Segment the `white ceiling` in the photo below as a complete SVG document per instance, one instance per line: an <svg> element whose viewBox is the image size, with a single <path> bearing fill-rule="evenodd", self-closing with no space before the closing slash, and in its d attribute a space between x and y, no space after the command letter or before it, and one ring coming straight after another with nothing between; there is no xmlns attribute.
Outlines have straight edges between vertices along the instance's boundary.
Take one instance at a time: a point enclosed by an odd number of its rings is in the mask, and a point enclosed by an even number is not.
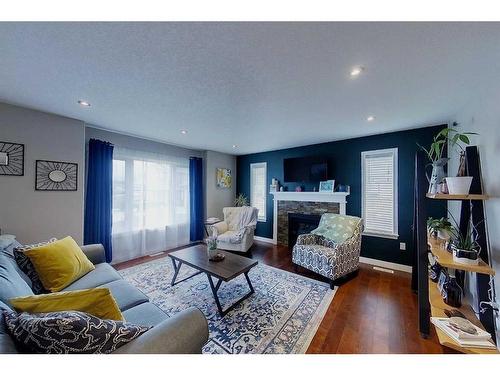
<svg viewBox="0 0 500 375"><path fill-rule="evenodd" d="M500 23L144 23L0 23L0 100L83 120L98 127L194 148L241 154L277 149L441 123L445 122L484 85L500 78ZM366 66L364 74L354 80L349 77L350 67L358 64ZM80 98L92 103L92 108L82 108L76 103ZM365 122L368 115L376 115L375 122ZM180 133L181 128L189 131L185 136Z"/></svg>

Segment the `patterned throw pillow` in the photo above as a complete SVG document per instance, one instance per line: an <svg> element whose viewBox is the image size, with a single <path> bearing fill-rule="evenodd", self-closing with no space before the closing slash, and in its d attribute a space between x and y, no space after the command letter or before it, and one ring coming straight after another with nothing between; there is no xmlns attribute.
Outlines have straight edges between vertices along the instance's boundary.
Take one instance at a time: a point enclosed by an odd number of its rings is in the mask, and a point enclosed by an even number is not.
<svg viewBox="0 0 500 375"><path fill-rule="evenodd" d="M120 321L104 320L85 313L73 311L33 314L25 313L17 314L3 309L7 331L15 343L20 352L39 354L108 354L138 337L150 328Z"/></svg>
<svg viewBox="0 0 500 375"><path fill-rule="evenodd" d="M44 287L36 271L34 266L28 257L23 252L30 249L48 244L57 240L56 238L52 238L48 241L35 244L25 245L21 247L17 247L13 250L13 254L17 264L20 269L28 276L32 283L32 287L33 293L38 294L44 294L49 292Z"/></svg>

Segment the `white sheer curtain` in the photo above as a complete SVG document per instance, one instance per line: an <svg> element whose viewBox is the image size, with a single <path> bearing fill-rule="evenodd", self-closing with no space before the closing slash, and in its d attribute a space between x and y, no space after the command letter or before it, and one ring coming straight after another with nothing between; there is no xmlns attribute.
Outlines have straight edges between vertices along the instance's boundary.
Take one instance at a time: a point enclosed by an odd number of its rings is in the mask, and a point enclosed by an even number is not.
<svg viewBox="0 0 500 375"><path fill-rule="evenodd" d="M113 262L115 263L154 253L189 243L189 159L176 157L121 148L115 146L113 158L113 225L112 230Z"/></svg>

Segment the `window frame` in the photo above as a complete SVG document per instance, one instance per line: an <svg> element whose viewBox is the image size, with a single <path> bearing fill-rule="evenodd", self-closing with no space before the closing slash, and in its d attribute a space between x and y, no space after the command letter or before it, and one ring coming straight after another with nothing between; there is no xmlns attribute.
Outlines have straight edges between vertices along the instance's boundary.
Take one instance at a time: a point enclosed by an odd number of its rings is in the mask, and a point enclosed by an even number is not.
<svg viewBox="0 0 500 375"><path fill-rule="evenodd" d="M362 217L364 222L366 223L365 201L366 177L365 162L368 157L376 155L384 155L391 154L393 161L393 227L391 233L385 232L376 232L364 230L362 235L392 239L399 239L399 225L398 220L399 216L398 213L399 209L398 204L398 165L399 167L398 158L398 147L394 148L390 148L366 151L361 152L361 184L362 206Z"/></svg>
<svg viewBox="0 0 500 375"><path fill-rule="evenodd" d="M258 162L256 163L251 163L250 166L250 206L255 207L253 204L252 199L254 187L253 178L253 168L264 168L264 207L263 218L259 210L257 222L267 222L267 162Z"/></svg>

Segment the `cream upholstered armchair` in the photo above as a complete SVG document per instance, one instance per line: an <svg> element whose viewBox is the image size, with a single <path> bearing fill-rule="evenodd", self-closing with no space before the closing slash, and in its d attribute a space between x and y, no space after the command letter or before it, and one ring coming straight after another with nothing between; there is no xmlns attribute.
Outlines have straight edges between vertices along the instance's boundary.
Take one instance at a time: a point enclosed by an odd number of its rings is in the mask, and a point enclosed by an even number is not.
<svg viewBox="0 0 500 375"><path fill-rule="evenodd" d="M256 226L257 220L258 209L246 206L244 207L227 207L223 208L224 221L217 223L212 226L213 236L217 237L217 244L219 249L242 252L246 252L253 245L254 231Z"/></svg>
<svg viewBox="0 0 500 375"><path fill-rule="evenodd" d="M337 214L325 213L322 216L318 227L309 234L303 234L298 236L297 241L292 252L292 262L295 264L326 277L330 280L330 286L333 290L336 280L344 276L357 270L359 266L359 260L361 245L361 237L363 228L362 219L358 217Z"/></svg>

